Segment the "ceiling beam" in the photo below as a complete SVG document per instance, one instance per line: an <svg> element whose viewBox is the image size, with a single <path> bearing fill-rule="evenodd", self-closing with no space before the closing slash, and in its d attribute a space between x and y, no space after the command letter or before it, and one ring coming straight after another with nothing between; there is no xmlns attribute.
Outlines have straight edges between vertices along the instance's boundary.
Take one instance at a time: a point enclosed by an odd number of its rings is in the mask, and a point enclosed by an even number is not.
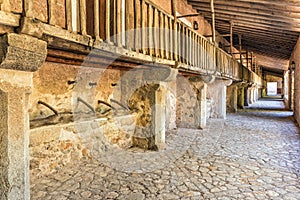
<svg viewBox="0 0 300 200"><path fill-rule="evenodd" d="M269 35L276 36L283 39L284 40L297 40L297 39L299 36L299 34L289 34L289 32L285 32L285 33L277 31L275 33L274 31L272 32L264 30L250 28L248 27L234 26L233 28L234 30L238 30L243 31L247 33L256 33L265 35ZM229 29L229 25L228 25L224 23L217 23L218 27L223 28L227 31Z"/></svg>
<svg viewBox="0 0 300 200"><path fill-rule="evenodd" d="M229 1L219 0L220 1L216 0L214 2L215 5L227 6L240 8L247 9L252 8L250 9L255 9L259 11L264 11L268 12L273 13L274 11L280 14L280 12L289 13L300 13L300 6L292 5L272 5L269 3L265 4L257 3L251 1L245 2L237 1L233 0ZM200 0L202 1L196 0L189 0L189 3L192 5L201 5L208 4L209 2L209 0Z"/></svg>
<svg viewBox="0 0 300 200"><path fill-rule="evenodd" d="M215 5L215 10L217 13L221 10L226 11L236 12L249 14L253 15L274 17L279 16L280 16L283 18L299 19L300 17L300 13L296 13L285 11L264 10L258 9L254 9L250 7L239 7L230 5L226 5L222 4L220 5ZM191 3L191 5L197 9L205 8L209 8L209 4L205 3L198 2L196 3Z"/></svg>
<svg viewBox="0 0 300 200"><path fill-rule="evenodd" d="M226 21L233 22L233 23L237 21L237 22L241 21L242 22L246 22L258 24L267 25L284 27L293 28L300 28L300 21L296 23L291 23L291 21L287 22L282 22L272 20L272 18L266 19L260 19L244 17L239 16L235 16L223 14L216 13L216 18L218 18L222 19Z"/></svg>
<svg viewBox="0 0 300 200"><path fill-rule="evenodd" d="M263 5L278 6L282 7L287 6L300 6L300 2L297 0L271 0L273 1L267 0L214 0L217 2L234 2L238 3L239 2L243 3L247 3ZM187 0L190 2L200 2L198 1L205 2L209 2L209 0Z"/></svg>

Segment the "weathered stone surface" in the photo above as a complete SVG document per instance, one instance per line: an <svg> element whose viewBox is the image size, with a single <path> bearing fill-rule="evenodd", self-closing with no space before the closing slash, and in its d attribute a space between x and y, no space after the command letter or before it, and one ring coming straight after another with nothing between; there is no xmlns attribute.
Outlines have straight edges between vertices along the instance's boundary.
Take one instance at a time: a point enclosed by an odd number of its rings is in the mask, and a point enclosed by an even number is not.
<svg viewBox="0 0 300 200"><path fill-rule="evenodd" d="M0 67L2 68L18 70L27 71L36 71L43 63L45 61L47 52L46 47L46 42L37 39L30 36L25 35L21 35L10 33L5 35L0 38L0 44L1 48L0 53Z"/></svg>
<svg viewBox="0 0 300 200"><path fill-rule="evenodd" d="M129 152L123 151L107 152L107 161L100 158L75 162L63 168L55 175L51 175L46 178L32 175L32 198L37 199L42 195L41 191L47 191L47 197L54 199L59 198L61 194L65 194L66 199L76 199L86 195L91 199L111 198L124 199L235 199L298 199L300 194L299 183L299 150L297 144L299 143L298 130L294 123L290 120L291 112L261 111L250 109L234 114L230 114L227 120L210 119L208 128L202 131L198 130L179 129L177 133L182 137L167 146L174 146L162 152L145 151ZM252 108L263 108L271 104L274 108L283 109L282 102L266 102L253 103ZM73 187L76 181L81 181L81 188ZM182 141L188 141L192 140L190 144L182 144ZM167 141L171 142L172 137L167 137ZM58 187L61 183L65 187ZM284 162L289 162L288 167ZM82 191L90 191L85 193Z"/></svg>
<svg viewBox="0 0 300 200"><path fill-rule="evenodd" d="M33 4L32 8L33 10L33 14L34 18L41 20L43 22L47 22L48 20L48 4L47 0L32 0Z"/></svg>
<svg viewBox="0 0 300 200"><path fill-rule="evenodd" d="M29 152L28 148L29 142L29 128L27 112L26 113L27 107L29 88L14 86L2 79L0 83L0 110L1 114L0 121L0 138L1 136L0 145L0 151L1 155L0 164L0 198L9 200L16 199L29 199L30 194L29 185Z"/></svg>

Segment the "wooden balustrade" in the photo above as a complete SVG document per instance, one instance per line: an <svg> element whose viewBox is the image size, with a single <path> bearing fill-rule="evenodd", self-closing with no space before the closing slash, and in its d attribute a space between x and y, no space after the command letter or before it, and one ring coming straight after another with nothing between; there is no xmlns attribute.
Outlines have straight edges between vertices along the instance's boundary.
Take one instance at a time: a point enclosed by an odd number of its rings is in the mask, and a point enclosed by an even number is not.
<svg viewBox="0 0 300 200"><path fill-rule="evenodd" d="M149 56L173 61L177 61L179 65L186 66L192 66L194 71L198 69L218 72L222 75L239 79L245 79L244 75L247 73L245 69L240 67L238 63L227 53L216 46L204 37L199 34L190 27L179 20L175 20L173 16L167 13L149 0L65 0L66 29L72 32L90 36L96 41L103 41L109 44L131 51L144 54Z"/></svg>

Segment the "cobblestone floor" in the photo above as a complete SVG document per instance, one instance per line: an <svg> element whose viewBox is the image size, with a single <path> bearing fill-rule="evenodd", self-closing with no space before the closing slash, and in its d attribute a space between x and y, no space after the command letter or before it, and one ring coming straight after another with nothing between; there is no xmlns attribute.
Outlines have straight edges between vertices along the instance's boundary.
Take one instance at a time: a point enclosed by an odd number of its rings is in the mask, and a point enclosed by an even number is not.
<svg viewBox="0 0 300 200"><path fill-rule="evenodd" d="M155 199L276 199L296 200L300 198L300 134L291 117L292 113L284 110L282 102L265 100L254 104L247 109L235 114L228 115L227 120L209 120L208 129L202 130L181 129L167 135L168 147L162 152L142 152L134 150L125 152L115 148L109 149L106 155L96 155L93 159L72 163L59 172L46 177L31 177L31 199L126 199L130 200Z"/></svg>

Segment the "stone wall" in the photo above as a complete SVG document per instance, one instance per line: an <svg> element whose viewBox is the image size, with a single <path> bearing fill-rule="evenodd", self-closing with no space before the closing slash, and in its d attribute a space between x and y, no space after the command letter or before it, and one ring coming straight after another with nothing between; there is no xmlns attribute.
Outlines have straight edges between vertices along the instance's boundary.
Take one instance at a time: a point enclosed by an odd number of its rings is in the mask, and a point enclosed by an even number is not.
<svg viewBox="0 0 300 200"><path fill-rule="evenodd" d="M202 81L190 81L188 77L179 77L177 80L177 98L176 121L177 127L190 128L199 128L200 118L201 112L200 103L201 99L200 95L201 91L204 86L204 82Z"/></svg>
<svg viewBox="0 0 300 200"><path fill-rule="evenodd" d="M115 116L109 119L105 118L96 119L92 120L58 125L47 126L31 129L30 134L30 165L31 173L37 176L43 176L54 172L60 169L71 161L92 157L97 159L98 156L105 152L108 146L115 145L123 149L129 149L132 145L132 138L135 127L135 115L133 114L121 116Z"/></svg>
<svg viewBox="0 0 300 200"><path fill-rule="evenodd" d="M295 71L294 78L295 76L294 97L294 114L297 122L300 124L300 36L296 45L292 55L290 59L290 63L292 63L293 60L295 63Z"/></svg>
<svg viewBox="0 0 300 200"><path fill-rule="evenodd" d="M76 111L89 112L89 109L81 103L77 103L77 96L83 99L99 111L108 109L108 107L102 104L98 104L97 100L102 100L108 102L112 98L118 99L118 93L114 89L116 84L120 78L122 72L120 70L87 68L86 67L76 66L46 62L38 71L34 73L33 82L34 85L32 93L30 96L30 107L29 112L31 120L35 119L44 118L50 115L53 115L53 112L44 106L39 104L38 101L42 101L50 105L60 113L74 112Z"/></svg>

